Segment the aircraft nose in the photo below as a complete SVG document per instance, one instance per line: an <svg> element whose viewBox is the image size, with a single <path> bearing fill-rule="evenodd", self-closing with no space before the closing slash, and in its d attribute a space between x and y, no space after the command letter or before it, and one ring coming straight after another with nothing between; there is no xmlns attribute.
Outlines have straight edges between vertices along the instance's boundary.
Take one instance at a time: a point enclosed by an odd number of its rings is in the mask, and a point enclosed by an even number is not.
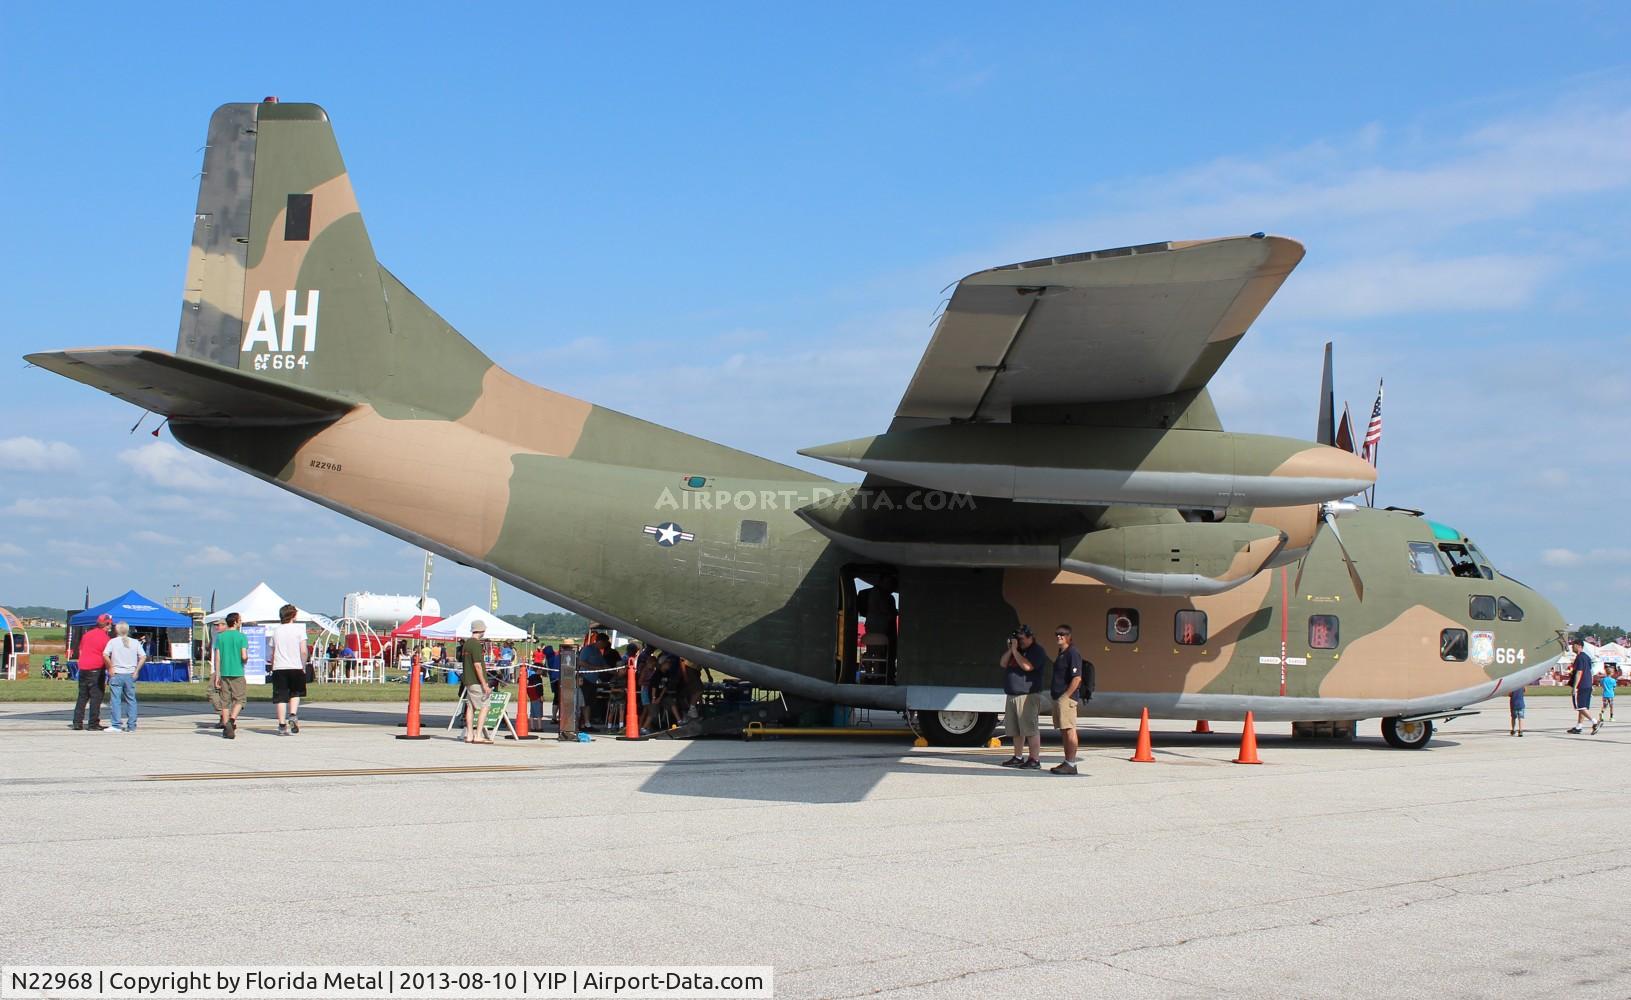
<svg viewBox="0 0 1631 1000"><path fill-rule="evenodd" d="M1550 600L1528 587L1523 587L1524 594L1518 599L1526 609L1526 620L1530 625L1529 639L1532 646L1531 655L1536 661L1544 657L1549 662L1567 649L1565 642L1567 623L1562 614Z"/></svg>

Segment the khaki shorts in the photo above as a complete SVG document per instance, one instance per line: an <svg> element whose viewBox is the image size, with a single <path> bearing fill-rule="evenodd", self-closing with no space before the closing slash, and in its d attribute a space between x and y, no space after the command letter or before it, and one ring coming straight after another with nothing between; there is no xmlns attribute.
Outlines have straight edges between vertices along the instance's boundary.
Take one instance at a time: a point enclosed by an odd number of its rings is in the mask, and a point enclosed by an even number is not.
<svg viewBox="0 0 1631 1000"><path fill-rule="evenodd" d="M1023 738L1040 734L1040 695L1032 693L1023 695L1010 695L1007 699L1005 709L1005 726L1010 737Z"/></svg>
<svg viewBox="0 0 1631 1000"><path fill-rule="evenodd" d="M242 708L246 703L246 679L242 676L219 678L220 686L218 690L212 683L210 690L210 701L217 711L224 712L234 708Z"/></svg>
<svg viewBox="0 0 1631 1000"><path fill-rule="evenodd" d="M1077 724L1077 715L1078 705L1074 697L1063 697L1055 700L1053 712L1053 719L1055 727L1062 731L1075 729Z"/></svg>

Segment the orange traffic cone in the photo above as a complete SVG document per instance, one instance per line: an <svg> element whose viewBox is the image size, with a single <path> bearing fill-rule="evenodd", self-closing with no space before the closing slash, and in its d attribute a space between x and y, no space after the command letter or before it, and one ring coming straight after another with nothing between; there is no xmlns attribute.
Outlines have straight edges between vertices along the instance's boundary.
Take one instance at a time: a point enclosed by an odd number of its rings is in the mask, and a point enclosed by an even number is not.
<svg viewBox="0 0 1631 1000"><path fill-rule="evenodd" d="M412 671L409 687L409 700L405 734L397 734L395 738L401 740L423 740L431 738L420 733L421 722L420 715L421 682L419 666L415 663L410 666Z"/></svg>
<svg viewBox="0 0 1631 1000"><path fill-rule="evenodd" d="M625 735L616 738L627 741L637 741L642 739L640 733L635 659L631 657L626 665L625 718Z"/></svg>
<svg viewBox="0 0 1631 1000"><path fill-rule="evenodd" d="M1194 734L1210 734L1213 732L1209 725L1209 721L1203 719L1197 721L1196 725L1193 731Z"/></svg>
<svg viewBox="0 0 1631 1000"><path fill-rule="evenodd" d="M1248 711L1244 724L1239 755L1233 762L1239 764L1262 764L1258 756L1254 727L1254 720L1253 713Z"/></svg>
<svg viewBox="0 0 1631 1000"><path fill-rule="evenodd" d="M1144 708L1141 713L1141 720L1136 745L1135 754L1129 759L1133 762L1154 762L1152 751L1148 709Z"/></svg>

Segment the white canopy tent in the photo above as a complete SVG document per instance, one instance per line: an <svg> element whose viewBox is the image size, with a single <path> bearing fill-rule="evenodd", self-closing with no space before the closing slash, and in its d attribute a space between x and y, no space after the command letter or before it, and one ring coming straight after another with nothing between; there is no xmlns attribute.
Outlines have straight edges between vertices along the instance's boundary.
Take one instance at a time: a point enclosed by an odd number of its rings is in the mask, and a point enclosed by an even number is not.
<svg viewBox="0 0 1631 1000"><path fill-rule="evenodd" d="M209 623L224 620L229 613L237 612L245 624L278 623L280 607L289 603L262 581L240 600L206 616L205 621ZM332 631L332 621L325 616L311 613L297 608L296 622L315 624L324 629Z"/></svg>
<svg viewBox="0 0 1631 1000"><path fill-rule="evenodd" d="M443 639L466 638L471 636L471 622L484 621L486 629L485 639L492 641L521 641L529 638L528 633L504 621L494 614L472 605L436 623L422 628L419 633L426 639Z"/></svg>

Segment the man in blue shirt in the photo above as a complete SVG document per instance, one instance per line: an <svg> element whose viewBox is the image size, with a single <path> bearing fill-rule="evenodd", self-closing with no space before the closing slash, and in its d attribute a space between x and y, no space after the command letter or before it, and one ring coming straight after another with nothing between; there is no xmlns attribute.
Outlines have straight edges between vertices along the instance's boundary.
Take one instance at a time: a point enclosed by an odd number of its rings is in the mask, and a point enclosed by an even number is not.
<svg viewBox="0 0 1631 1000"><path fill-rule="evenodd" d="M1572 734L1580 734L1585 726L1591 724L1590 704L1593 676L1593 667L1591 659L1584 651L1583 638L1576 636L1569 640L1575 656L1571 665L1569 682L1573 693L1573 701L1577 714L1577 720L1574 726L1566 731Z"/></svg>
<svg viewBox="0 0 1631 1000"><path fill-rule="evenodd" d="M1077 703L1085 703L1091 696L1093 666L1085 662L1073 645L1072 631L1069 625L1060 625L1054 633L1059 652L1054 662L1051 689L1054 706L1054 724L1061 734L1064 762L1050 770L1053 774L1076 776L1079 739L1077 728Z"/></svg>
<svg viewBox="0 0 1631 1000"><path fill-rule="evenodd" d="M1004 670L1004 691L1007 696L1004 723L1013 743L1013 756L1001 766L1033 770L1040 769L1040 695L1042 679L1050 664L1029 627L1022 624L1009 637L1007 647L999 660L999 667ZM1022 746L1030 751L1028 757L1021 755Z"/></svg>

